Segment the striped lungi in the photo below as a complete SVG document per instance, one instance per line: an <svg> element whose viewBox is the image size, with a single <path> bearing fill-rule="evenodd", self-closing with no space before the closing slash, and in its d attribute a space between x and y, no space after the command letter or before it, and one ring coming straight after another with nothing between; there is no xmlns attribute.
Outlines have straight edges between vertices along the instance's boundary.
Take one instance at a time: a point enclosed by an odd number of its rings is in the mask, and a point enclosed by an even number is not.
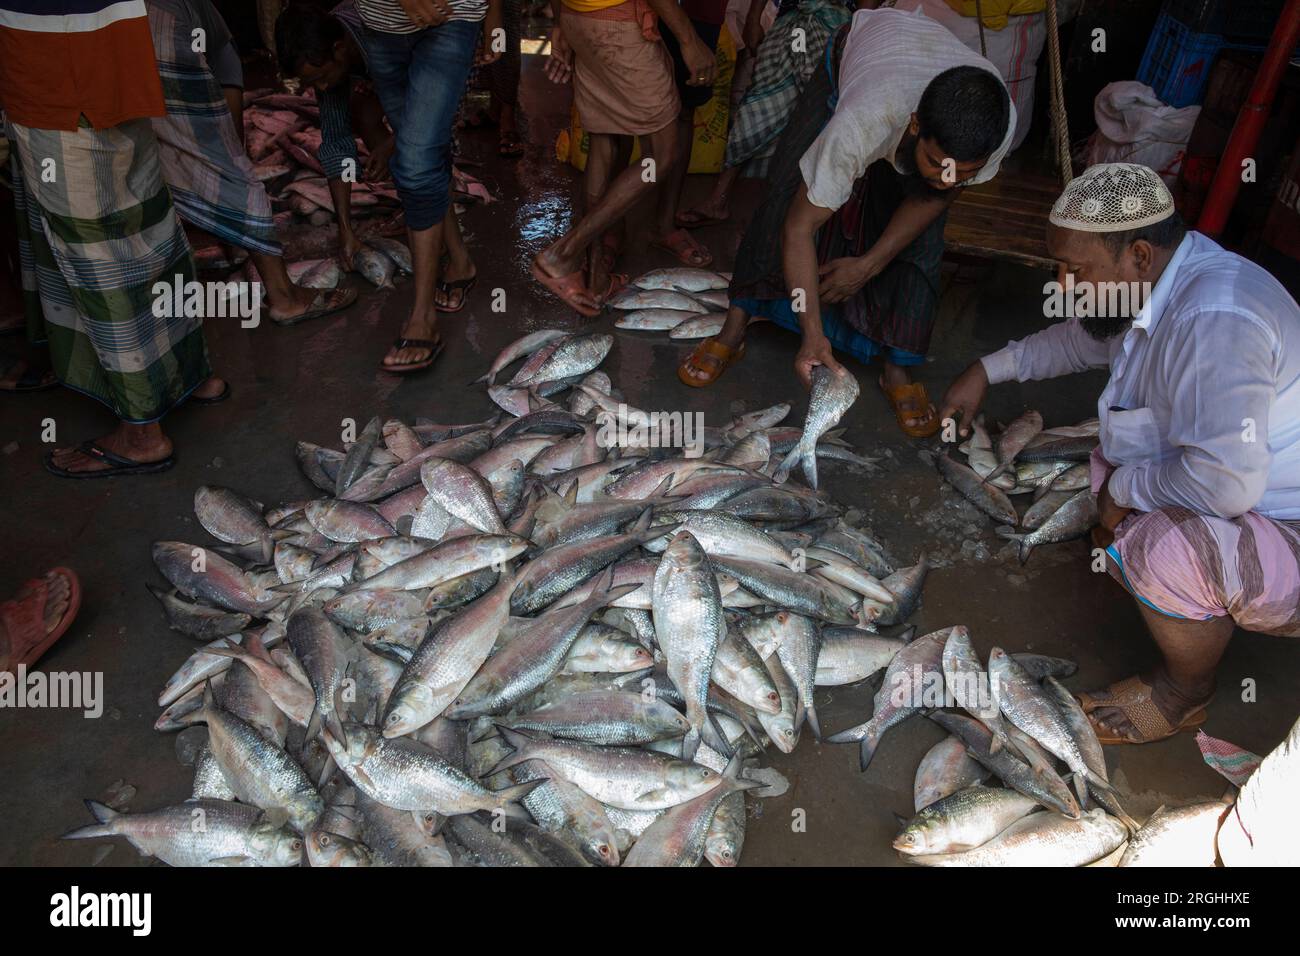
<svg viewBox="0 0 1300 956"><path fill-rule="evenodd" d="M6 132L15 147L12 158L19 249L29 334L33 341L48 343L53 370L64 385L105 402L122 421L141 424L157 420L211 375L200 316L155 316L153 288L156 282L192 281L194 268L189 246L162 180L156 142L149 119L140 119L102 130L50 131L10 124Z"/></svg>
<svg viewBox="0 0 1300 956"><path fill-rule="evenodd" d="M148 0L149 21L168 115L153 120L163 172L178 213L186 221L237 247L279 256L282 249L276 238L269 197L256 175L237 131L222 90L211 71L204 53L194 52L191 32L200 25L189 16L187 5L177 0Z"/></svg>
<svg viewBox="0 0 1300 956"><path fill-rule="evenodd" d="M1194 620L1229 616L1245 630L1285 636L1300 636L1300 523L1278 521L1253 512L1231 519L1200 514L1185 508L1172 507L1151 512L1130 514L1116 529L1116 539L1107 550L1115 574L1142 603L1165 615Z"/></svg>
<svg viewBox="0 0 1300 956"><path fill-rule="evenodd" d="M812 73L777 144L762 201L741 240L730 290L731 299L788 299L783 270L781 237L786 213L803 179L799 161L830 119L837 90L835 72L847 27L843 27L822 52L821 66ZM933 222L858 293L839 307L823 308L824 321L841 322L877 345L923 356L927 350L938 307L945 213ZM899 174L886 159L875 162L854 185L850 199L823 225L818 237L819 263L846 256L861 256L875 243L906 196L923 182L918 177Z"/></svg>
<svg viewBox="0 0 1300 956"><path fill-rule="evenodd" d="M798 7L778 17L764 37L757 51L752 81L735 113L726 146L725 167L735 167L749 162L743 174L757 179L767 175L777 141L789 121L801 93L809 78L822 62L822 53L830 37L850 19L850 11L841 0L804 0Z"/></svg>

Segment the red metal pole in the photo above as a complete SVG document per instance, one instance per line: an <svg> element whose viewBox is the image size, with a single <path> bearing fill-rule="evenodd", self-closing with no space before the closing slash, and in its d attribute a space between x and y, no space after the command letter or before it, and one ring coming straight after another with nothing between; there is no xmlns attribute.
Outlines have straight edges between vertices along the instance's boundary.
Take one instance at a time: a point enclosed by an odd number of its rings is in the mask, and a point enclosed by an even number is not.
<svg viewBox="0 0 1300 956"><path fill-rule="evenodd" d="M1242 183L1242 164L1254 151L1270 113L1273 101L1291 55L1300 37L1300 0L1288 0L1274 30L1246 102L1239 113L1208 192L1196 229L1206 235L1218 236L1224 228Z"/></svg>

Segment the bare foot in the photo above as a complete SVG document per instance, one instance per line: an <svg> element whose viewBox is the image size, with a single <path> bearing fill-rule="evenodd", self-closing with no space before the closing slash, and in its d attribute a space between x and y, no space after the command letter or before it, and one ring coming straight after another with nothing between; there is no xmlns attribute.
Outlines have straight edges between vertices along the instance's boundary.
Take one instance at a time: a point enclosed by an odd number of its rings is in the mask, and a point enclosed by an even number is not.
<svg viewBox="0 0 1300 956"><path fill-rule="evenodd" d="M193 396L202 399L208 399L216 397L222 393L226 387L226 381L216 376L211 376L206 380L191 393Z"/></svg>
<svg viewBox="0 0 1300 956"><path fill-rule="evenodd" d="M308 311L315 300L319 290L294 285L290 285L291 292L289 302L271 305L269 312L273 320L282 321L299 316Z"/></svg>
<svg viewBox="0 0 1300 956"><path fill-rule="evenodd" d="M437 312L419 318L413 314L403 326L399 338L422 339L431 340L435 342L441 340L437 329ZM409 346L401 349L389 348L382 361L383 366L400 367L425 361L432 353L427 346Z"/></svg>
<svg viewBox="0 0 1300 956"><path fill-rule="evenodd" d="M157 423L142 425L120 423L117 430L95 441L99 447L123 458L142 464L161 461L170 456L174 446ZM52 464L64 470L74 472L88 472L109 469L111 464L88 455L76 448L55 448L51 455Z"/></svg>
<svg viewBox="0 0 1300 956"><path fill-rule="evenodd" d="M913 380L908 372L901 367L886 362L880 381L883 386L890 389L911 384ZM907 427L918 427L928 425L936 412L932 403L920 414L909 416L905 420ZM908 411L913 407L905 402L899 406Z"/></svg>
<svg viewBox="0 0 1300 956"><path fill-rule="evenodd" d="M458 311L463 305L467 289L463 287L452 289L449 295L444 288L451 283L470 279L477 276L477 270L472 260L467 258L462 262L449 261L439 276L439 284L434 293L435 301L438 308L447 311Z"/></svg>

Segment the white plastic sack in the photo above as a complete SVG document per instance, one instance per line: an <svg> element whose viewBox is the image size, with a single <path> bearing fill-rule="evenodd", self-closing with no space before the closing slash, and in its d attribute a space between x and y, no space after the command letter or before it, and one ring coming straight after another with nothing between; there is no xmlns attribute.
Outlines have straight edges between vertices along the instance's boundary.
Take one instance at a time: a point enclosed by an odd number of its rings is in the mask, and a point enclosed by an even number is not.
<svg viewBox="0 0 1300 956"><path fill-rule="evenodd" d="M1177 178L1186 147L1200 110L1199 106L1175 108L1163 103L1151 87L1136 81L1120 81L1109 84L1098 93L1094 105L1094 113L1098 128L1088 140L1084 157L1086 165L1109 162L1125 162L1145 165L1156 171L1170 185Z"/></svg>

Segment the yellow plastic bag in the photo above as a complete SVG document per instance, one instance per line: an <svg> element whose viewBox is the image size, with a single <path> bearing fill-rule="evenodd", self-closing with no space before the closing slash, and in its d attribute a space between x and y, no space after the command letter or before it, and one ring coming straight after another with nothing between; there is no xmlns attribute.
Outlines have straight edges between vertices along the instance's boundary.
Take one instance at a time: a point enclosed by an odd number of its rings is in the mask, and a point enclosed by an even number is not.
<svg viewBox="0 0 1300 956"><path fill-rule="evenodd" d="M730 118L730 94L736 59L735 42L725 27L720 32L715 54L717 66L712 97L707 103L695 110L693 138L688 173L718 173L722 170ZM585 169L589 140L581 124L576 108L571 108L571 129L559 131L556 142L556 155L559 160L568 162L580 171ZM640 160L639 140L632 151L631 163Z"/></svg>

